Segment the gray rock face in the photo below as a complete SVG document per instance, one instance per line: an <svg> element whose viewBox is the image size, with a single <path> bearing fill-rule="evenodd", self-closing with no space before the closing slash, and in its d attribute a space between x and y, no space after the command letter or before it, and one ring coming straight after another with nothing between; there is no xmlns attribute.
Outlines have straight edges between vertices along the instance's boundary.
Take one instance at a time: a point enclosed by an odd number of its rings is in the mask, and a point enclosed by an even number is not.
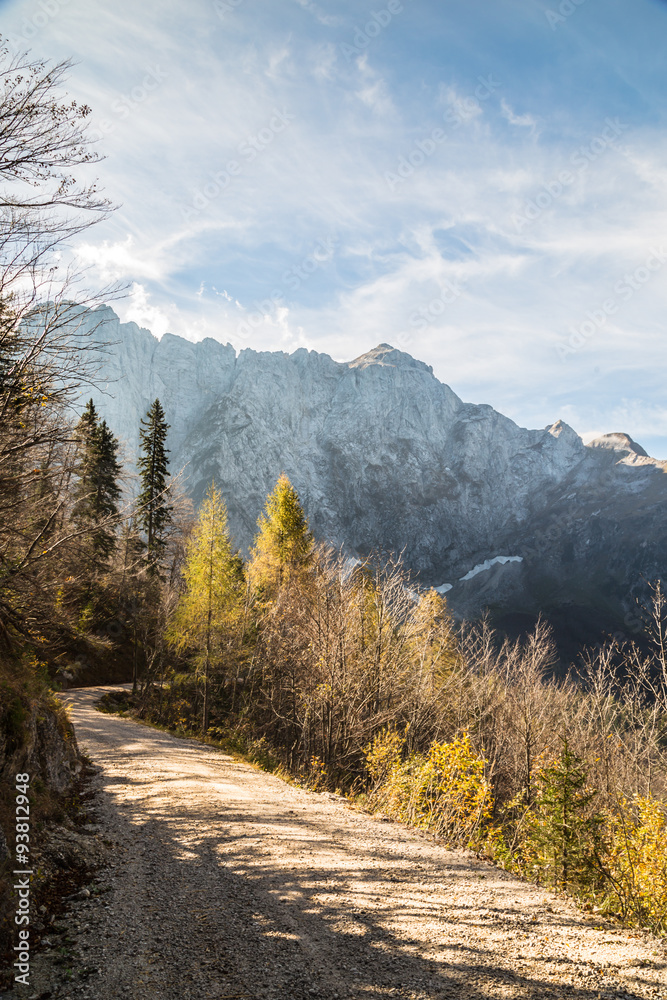
<svg viewBox="0 0 667 1000"><path fill-rule="evenodd" d="M159 341L133 324L121 324L110 308L91 312L89 324L104 320L96 335L109 345L101 360L101 387L92 393L97 407L134 456L137 452L139 419L159 396L170 425L171 471L185 466L189 490L197 501L213 478L223 490L236 543L245 549L252 540L258 515L280 472L285 471L299 492L316 535L362 555L374 550L403 551L407 562L426 584L451 584L448 600L465 612L485 604L538 610L550 604L603 604L616 620L631 608L635 584L642 574L659 576L667 564L667 467L649 457L624 434L607 435L587 447L570 427L560 421L543 430L525 430L489 406L465 404L422 363L384 343L350 363L337 363L326 355L301 349L293 354L241 351L209 339L196 344L168 334ZM498 556L520 556L522 561L496 562L462 581L471 570Z"/></svg>
<svg viewBox="0 0 667 1000"><path fill-rule="evenodd" d="M81 395L84 401L92 396L100 413L126 445L129 458L137 455L139 444L139 421L155 398L159 398L166 409L171 428L169 442L174 466L186 435L211 404L227 392L232 382L236 361L236 351L230 346L208 339L196 344L168 334L159 341L148 331L132 323L122 324L110 307L102 307L89 312L81 324L90 330L92 340L101 345L97 376L100 384Z"/></svg>
<svg viewBox="0 0 667 1000"><path fill-rule="evenodd" d="M620 432L606 434L589 442L589 447L604 448L609 449L613 451L622 452L628 455L633 454L641 457L648 458L648 453L628 435Z"/></svg>

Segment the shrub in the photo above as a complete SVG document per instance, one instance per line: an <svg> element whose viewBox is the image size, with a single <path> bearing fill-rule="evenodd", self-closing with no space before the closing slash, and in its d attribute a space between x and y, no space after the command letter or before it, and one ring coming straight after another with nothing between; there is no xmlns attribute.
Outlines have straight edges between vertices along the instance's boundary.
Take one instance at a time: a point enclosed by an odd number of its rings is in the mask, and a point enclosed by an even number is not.
<svg viewBox="0 0 667 1000"><path fill-rule="evenodd" d="M367 771L370 777L374 791L380 788L395 767L400 765L405 745L405 735L401 735L397 730L390 728L383 728L364 750Z"/></svg>
<svg viewBox="0 0 667 1000"><path fill-rule="evenodd" d="M619 813L609 820L607 850L603 865L610 888L605 907L618 913L624 920L648 927L656 933L667 933L667 812L665 806L650 796L637 796L632 803L623 800Z"/></svg>
<svg viewBox="0 0 667 1000"><path fill-rule="evenodd" d="M392 730L386 730L366 748L365 755L370 776L380 782L371 796L371 802L397 819L435 833L453 845L468 847L481 844L486 826L491 817L493 802L490 785L485 776L485 760L474 752L467 732L450 742L433 742L427 754L412 754L402 761L400 755L406 739Z"/></svg>

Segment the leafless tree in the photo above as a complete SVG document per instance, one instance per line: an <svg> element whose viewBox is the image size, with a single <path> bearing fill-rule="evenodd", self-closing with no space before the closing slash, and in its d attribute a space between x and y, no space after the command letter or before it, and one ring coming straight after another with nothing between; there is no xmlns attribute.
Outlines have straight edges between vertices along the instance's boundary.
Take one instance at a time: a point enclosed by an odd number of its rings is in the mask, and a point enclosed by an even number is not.
<svg viewBox="0 0 667 1000"><path fill-rule="evenodd" d="M86 139L86 121L91 109L67 98L61 88L71 64L67 61L52 65L25 55L14 55L0 42L0 635L7 642L11 631L26 624L26 607L36 608L33 598L56 585L55 553L64 568L63 548L78 535L68 520L68 484L72 469L71 403L94 373L97 362L91 324L85 321L87 308L110 296L110 288L92 296L84 290L83 275L60 261L72 239L108 214L112 206L100 194L97 183L80 183L76 174L100 159Z"/></svg>

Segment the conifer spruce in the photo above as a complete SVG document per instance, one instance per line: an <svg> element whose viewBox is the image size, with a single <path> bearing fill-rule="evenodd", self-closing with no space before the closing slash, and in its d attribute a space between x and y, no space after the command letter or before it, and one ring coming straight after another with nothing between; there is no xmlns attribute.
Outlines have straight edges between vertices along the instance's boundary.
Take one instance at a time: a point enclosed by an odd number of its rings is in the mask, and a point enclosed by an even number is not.
<svg viewBox="0 0 667 1000"><path fill-rule="evenodd" d="M76 467L77 483L75 492L74 519L82 527L90 530L90 556L95 566L104 565L115 550L117 543L114 520L117 514L121 491L119 480L122 468L118 460L118 441L104 420L100 422L92 398L86 405L75 431L78 453Z"/></svg>
<svg viewBox="0 0 667 1000"><path fill-rule="evenodd" d="M140 435L140 444L141 454L138 461L141 483L141 491L138 498L138 522L146 536L145 549L147 566L151 575L158 574L166 545L166 534L172 518L172 508L169 503L168 484L168 451L165 447L167 433L169 428L160 402L157 398L148 411L146 418L141 420Z"/></svg>
<svg viewBox="0 0 667 1000"><path fill-rule="evenodd" d="M75 429L75 436L77 447L76 472L77 478L75 516L85 516L90 507L90 500L93 490L92 486L95 462L94 453L94 441L98 426L98 414L91 398L86 405Z"/></svg>
<svg viewBox="0 0 667 1000"><path fill-rule="evenodd" d="M529 836L541 870L549 874L555 889L567 889L572 886L583 886L594 877L594 853L592 849L597 840L600 818L590 809L596 791L588 785L586 767L583 759L571 750L566 736L561 736L562 747L560 754L551 764L540 771L537 780L537 800L529 827Z"/></svg>

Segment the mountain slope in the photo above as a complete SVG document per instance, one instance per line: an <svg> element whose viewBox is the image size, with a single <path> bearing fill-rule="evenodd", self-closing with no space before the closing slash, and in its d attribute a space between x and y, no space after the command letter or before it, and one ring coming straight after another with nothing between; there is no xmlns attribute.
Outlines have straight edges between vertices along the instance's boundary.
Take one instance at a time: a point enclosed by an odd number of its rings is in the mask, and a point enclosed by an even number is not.
<svg viewBox="0 0 667 1000"><path fill-rule="evenodd" d="M114 431L126 440L130 454L136 454L138 421L158 395L171 425L172 470L185 465L189 488L197 500L214 477L227 497L231 526L239 546L248 547L266 496L281 471L287 472L300 494L316 534L361 555L376 549L403 551L408 564L428 584L449 586L448 599L457 610L473 614L483 605L530 612L573 605L597 610L608 628L631 616L643 577L656 578L667 566L667 466L650 458L625 434L610 434L586 447L576 433L560 420L544 430L525 430L487 405L466 404L435 378L430 367L385 343L348 364L302 348L291 355L244 350L237 356L233 348L209 339L195 344L167 334L160 342L133 324L122 324L107 307L89 314L89 324L104 320L96 336L109 344L101 365L105 388L92 394ZM491 562L498 556L517 556L512 562ZM461 580L474 566L485 566L467 580Z"/></svg>

